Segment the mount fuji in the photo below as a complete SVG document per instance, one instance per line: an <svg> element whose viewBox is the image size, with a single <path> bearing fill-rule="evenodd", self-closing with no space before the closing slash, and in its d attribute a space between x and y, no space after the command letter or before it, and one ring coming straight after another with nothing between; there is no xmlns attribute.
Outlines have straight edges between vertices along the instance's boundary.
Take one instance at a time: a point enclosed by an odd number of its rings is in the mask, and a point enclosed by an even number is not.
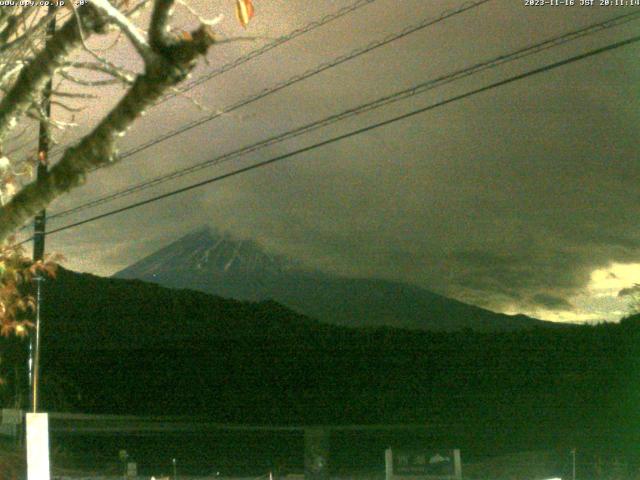
<svg viewBox="0 0 640 480"><path fill-rule="evenodd" d="M497 313L442 296L413 285L379 279L351 278L303 269L291 259L270 255L253 241L236 239L231 235L204 228L187 235L115 274L116 278L135 279L157 283L166 287L197 290L223 297L253 301L273 300L303 314L327 323L353 327L392 327L423 330L450 331L468 328L480 331L517 330L543 326L559 325L518 314L514 316Z"/></svg>

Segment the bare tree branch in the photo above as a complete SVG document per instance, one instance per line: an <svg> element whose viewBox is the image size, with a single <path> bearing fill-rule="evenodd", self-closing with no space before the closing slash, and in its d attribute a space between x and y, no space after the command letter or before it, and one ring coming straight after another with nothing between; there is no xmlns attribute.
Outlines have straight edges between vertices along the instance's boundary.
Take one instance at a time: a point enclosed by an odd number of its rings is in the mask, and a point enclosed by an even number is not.
<svg viewBox="0 0 640 480"><path fill-rule="evenodd" d="M72 107L61 102L60 101L52 100L50 104L55 105L63 109L68 112L73 113L78 113L85 110L87 108L85 107ZM113 80L116 81L118 80Z"/></svg>
<svg viewBox="0 0 640 480"><path fill-rule="evenodd" d="M149 32L150 45L152 49L158 53L170 43L169 35L169 20L172 14L174 2L174 0L155 0Z"/></svg>
<svg viewBox="0 0 640 480"><path fill-rule="evenodd" d="M128 85L132 84L132 80L125 77L125 78L122 77L106 79L98 80L85 80L68 72L64 70L59 71L60 76L67 80L72 82L77 85L80 85L88 87L94 87L99 86L110 85L120 83L128 84Z"/></svg>
<svg viewBox="0 0 640 480"><path fill-rule="evenodd" d="M9 16L0 34L0 42L3 46L0 46L0 51L4 50L10 47L10 44L8 44L9 39L17 32L20 24L20 20L18 16Z"/></svg>
<svg viewBox="0 0 640 480"><path fill-rule="evenodd" d="M131 88L111 111L95 128L76 145L67 149L60 160L45 177L24 187L0 211L0 241L6 239L9 235L60 195L83 183L88 172L117 161L116 140L125 133L139 116L169 90L186 78L195 65L197 57L205 54L214 41L213 34L207 26L203 25L198 29L181 37L170 35L167 28L173 4L173 0L155 0L150 29L150 43L153 53L145 58L145 71L137 76ZM67 27L69 31L66 35L78 45L79 41L77 27ZM49 51L44 58L50 63L61 64L64 52L58 54L53 61ZM2 129L2 120L6 115L0 118L0 129ZM0 113L4 104L0 103Z"/></svg>
<svg viewBox="0 0 640 480"><path fill-rule="evenodd" d="M144 36L134 24L123 14L106 0L91 0L92 2L101 13L107 17L120 28L123 33L125 33L131 42L145 62L152 62L152 51L147 42Z"/></svg>
<svg viewBox="0 0 640 480"><path fill-rule="evenodd" d="M131 84L135 77L135 73L114 64L105 59L101 59L97 62L66 62L65 67L77 69L84 69L107 74L124 82Z"/></svg>
<svg viewBox="0 0 640 480"><path fill-rule="evenodd" d="M80 30L75 20L70 18L61 29L56 32L50 40L46 49L41 50L32 61L22 69L13 87L0 102L0 143L17 123L18 118L26 112L33 102L34 97L42 90L56 69L60 67L68 55L81 44L82 39ZM104 31L106 24L101 16L97 14L89 3L77 9L82 11L81 19L85 31L90 32Z"/></svg>

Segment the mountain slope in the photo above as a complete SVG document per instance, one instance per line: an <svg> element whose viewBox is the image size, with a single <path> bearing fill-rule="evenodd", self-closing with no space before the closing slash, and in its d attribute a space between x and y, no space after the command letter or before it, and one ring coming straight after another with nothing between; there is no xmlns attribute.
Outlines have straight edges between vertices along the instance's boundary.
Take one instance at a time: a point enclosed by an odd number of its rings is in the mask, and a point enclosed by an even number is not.
<svg viewBox="0 0 640 480"><path fill-rule="evenodd" d="M108 279L61 270L57 279L43 283L42 340L42 409L50 411L152 415L195 415L221 422L264 424L418 423L433 426L429 436L435 447L443 443L462 445L465 451L524 449L548 446L551 439L563 439L569 446L611 444L611 439L636 451L639 425L638 391L631 379L638 377L639 318L619 324L491 333L414 331L386 328L352 329L315 322L273 302L250 303L221 298L194 291L170 289L136 280ZM10 376L15 365L26 365L26 359L11 358L6 339L0 339L6 385L0 393L7 396L19 388ZM15 339L24 354L26 343Z"/></svg>
<svg viewBox="0 0 640 480"><path fill-rule="evenodd" d="M522 315L512 316L496 313L442 296L415 286L378 279L347 278L315 271L304 270L288 259L269 255L253 242L233 239L230 235L217 233L202 229L184 237L115 274L114 278L135 279L153 282L172 288L189 288L224 297L255 301L271 299L307 316L332 324L361 327L372 326L390 326L402 328L449 331L470 328L477 330L510 330L554 325Z"/></svg>

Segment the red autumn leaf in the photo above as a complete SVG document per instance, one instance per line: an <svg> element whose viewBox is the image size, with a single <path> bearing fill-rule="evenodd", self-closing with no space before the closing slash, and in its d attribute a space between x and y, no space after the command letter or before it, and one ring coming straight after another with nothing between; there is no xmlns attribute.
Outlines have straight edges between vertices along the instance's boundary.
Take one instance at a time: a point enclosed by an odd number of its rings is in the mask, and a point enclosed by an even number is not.
<svg viewBox="0 0 640 480"><path fill-rule="evenodd" d="M50 277L52 278L56 278L57 270L57 265L55 264L46 264L43 269L46 274Z"/></svg>
<svg viewBox="0 0 640 480"><path fill-rule="evenodd" d="M254 15L254 8L251 0L236 0L236 14L239 21L241 25L245 28L251 19Z"/></svg>
<svg viewBox="0 0 640 480"><path fill-rule="evenodd" d="M13 334L20 336L27 335L32 325L27 319L32 316L35 309L35 305L33 277L37 274L44 274L48 276L54 276L56 267L54 260L60 258L59 254L47 256L46 260L34 262L24 256L23 248L17 244L0 245L0 336L5 336Z"/></svg>

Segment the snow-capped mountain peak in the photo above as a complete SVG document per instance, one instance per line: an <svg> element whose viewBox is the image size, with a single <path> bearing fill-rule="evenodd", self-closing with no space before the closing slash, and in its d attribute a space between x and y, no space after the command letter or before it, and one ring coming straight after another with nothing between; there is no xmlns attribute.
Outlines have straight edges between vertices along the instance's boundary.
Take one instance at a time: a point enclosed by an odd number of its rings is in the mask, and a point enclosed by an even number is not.
<svg viewBox="0 0 640 480"><path fill-rule="evenodd" d="M220 232L207 228L203 228L187 235L123 270L117 273L116 277L127 278L156 278L160 275L164 275L170 272L190 272L194 274L201 274L207 272L219 274L249 274L257 272L275 274L279 273L290 268L291 262L285 259L269 254L253 241L237 238L227 232Z"/></svg>
<svg viewBox="0 0 640 480"><path fill-rule="evenodd" d="M353 326L391 326L435 330L453 330L463 328L475 328L487 330L520 329L548 323L522 316L513 317L492 312L445 297L413 285L372 278L347 278L318 271L303 270L290 259L269 254L254 241L237 238L230 234L205 228L191 233L119 272L116 277L144 280L175 288L187 288L234 299L255 301L274 300L298 312L325 322Z"/></svg>

